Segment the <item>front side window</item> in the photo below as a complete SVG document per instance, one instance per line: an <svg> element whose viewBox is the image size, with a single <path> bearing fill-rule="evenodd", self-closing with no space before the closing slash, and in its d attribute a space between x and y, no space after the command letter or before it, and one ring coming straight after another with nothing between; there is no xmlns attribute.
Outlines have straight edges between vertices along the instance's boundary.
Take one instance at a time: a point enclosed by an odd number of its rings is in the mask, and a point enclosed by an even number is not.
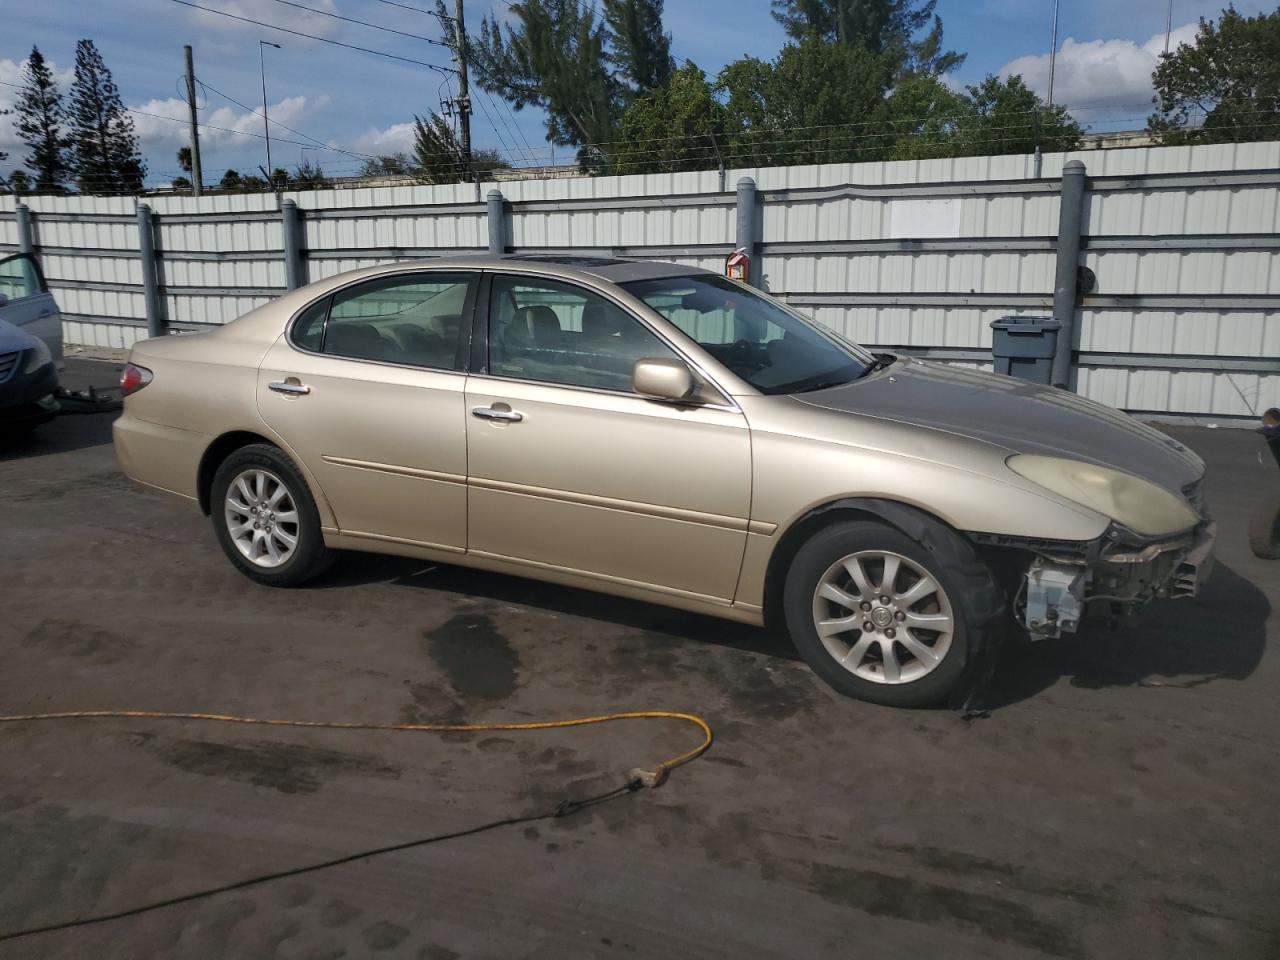
<svg viewBox="0 0 1280 960"><path fill-rule="evenodd" d="M11 302L44 293L45 289L33 260L24 254L0 260L0 292Z"/></svg>
<svg viewBox="0 0 1280 960"><path fill-rule="evenodd" d="M631 392L634 363L639 358L677 358L675 352L637 319L607 299L574 285L530 277L496 276L491 287L489 337L489 371L492 375Z"/></svg>
<svg viewBox="0 0 1280 960"><path fill-rule="evenodd" d="M303 348L345 358L380 361L438 369L452 369L456 366L463 315L472 278L467 275L433 273L384 277L343 290L306 309L294 324L293 341Z"/></svg>
<svg viewBox="0 0 1280 960"><path fill-rule="evenodd" d="M820 328L767 297L729 279L710 274L662 278L624 283L623 288L653 308L744 381L766 394L783 394L814 390L851 381L863 375L876 360L872 354Z"/></svg>

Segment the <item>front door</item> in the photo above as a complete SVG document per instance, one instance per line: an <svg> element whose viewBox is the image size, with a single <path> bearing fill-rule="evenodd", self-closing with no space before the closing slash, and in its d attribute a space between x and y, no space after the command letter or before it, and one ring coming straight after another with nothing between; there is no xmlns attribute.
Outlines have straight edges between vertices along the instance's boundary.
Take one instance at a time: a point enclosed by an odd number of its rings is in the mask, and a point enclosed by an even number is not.
<svg viewBox="0 0 1280 960"><path fill-rule="evenodd" d="M670 593L729 602L733 596L745 545L750 503L750 440L745 418L729 404L680 405L645 399L632 391L631 372L636 358L677 356L649 327L603 296L583 287L536 277L494 275L490 294L487 358L468 380L466 401L469 463L469 552Z"/></svg>
<svg viewBox="0 0 1280 960"><path fill-rule="evenodd" d="M0 319L20 328L25 332L45 342L55 360L61 363L63 338L61 316L35 259L26 253L0 259Z"/></svg>
<svg viewBox="0 0 1280 960"><path fill-rule="evenodd" d="M306 309L265 356L259 372L257 397L260 414L316 478L343 534L461 552L466 546L466 446L461 337L474 302L475 274L418 272L377 278L341 290Z"/></svg>

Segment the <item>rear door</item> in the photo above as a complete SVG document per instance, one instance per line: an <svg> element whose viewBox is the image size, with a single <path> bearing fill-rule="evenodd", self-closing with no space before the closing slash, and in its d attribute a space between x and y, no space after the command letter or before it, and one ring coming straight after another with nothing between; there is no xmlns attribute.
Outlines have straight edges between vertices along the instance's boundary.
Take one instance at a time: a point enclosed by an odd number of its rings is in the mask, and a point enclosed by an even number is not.
<svg viewBox="0 0 1280 960"><path fill-rule="evenodd" d="M463 271L420 271L376 278L344 288L305 309L267 353L260 368L257 397L260 414L315 476L343 534L461 552L466 548L466 430L464 406L463 338L474 303L477 275Z"/></svg>
<svg viewBox="0 0 1280 960"><path fill-rule="evenodd" d="M45 342L57 362L61 365L63 349L62 320L56 303L48 288L38 264L30 254L18 254L0 260L0 318Z"/></svg>

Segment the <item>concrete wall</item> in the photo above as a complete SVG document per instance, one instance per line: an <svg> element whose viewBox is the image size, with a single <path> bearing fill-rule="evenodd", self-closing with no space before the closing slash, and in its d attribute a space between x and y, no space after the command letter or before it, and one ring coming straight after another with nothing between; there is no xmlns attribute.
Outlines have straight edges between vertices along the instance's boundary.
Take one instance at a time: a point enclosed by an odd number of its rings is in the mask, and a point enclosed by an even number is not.
<svg viewBox="0 0 1280 960"><path fill-rule="evenodd" d="M511 251L650 256L719 270L735 239L735 186L742 176L756 180L754 272L759 285L868 346L892 347L950 362L989 367L990 321L1008 313L1049 314L1052 306L1062 166L1074 157L1087 167L1081 263L1097 275L1097 289L1082 298L1077 313L1077 389L1089 396L1132 411L1231 417L1280 403L1280 143L1122 149L1045 156L1039 169L1030 156L994 157L503 182L505 243ZM286 289L283 235L277 198L270 195L144 198L152 209L164 319L171 330L195 330L226 322ZM301 213L306 276L312 280L373 263L487 249L486 183L328 190L289 194ZM127 346L147 332L134 198L28 198L36 248L63 311L68 342ZM18 248L13 197L0 197L0 255Z"/></svg>

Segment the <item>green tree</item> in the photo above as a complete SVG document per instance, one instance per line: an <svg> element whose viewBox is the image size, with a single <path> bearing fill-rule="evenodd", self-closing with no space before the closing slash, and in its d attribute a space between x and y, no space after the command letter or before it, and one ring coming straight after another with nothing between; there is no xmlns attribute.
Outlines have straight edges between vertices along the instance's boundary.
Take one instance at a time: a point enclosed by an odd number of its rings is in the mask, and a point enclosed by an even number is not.
<svg viewBox="0 0 1280 960"><path fill-rule="evenodd" d="M138 149L133 122L126 112L110 73L92 41L85 39L77 43L74 79L71 87L69 113L72 166L78 186L83 192L113 194L136 192L141 190L146 168Z"/></svg>
<svg viewBox="0 0 1280 960"><path fill-rule="evenodd" d="M32 188L32 181L26 172L20 169L13 171L8 180L9 190L16 195L23 195L31 192Z"/></svg>
<svg viewBox="0 0 1280 960"><path fill-rule="evenodd" d="M412 162L415 175L425 183L440 183L459 182L464 178L460 145L450 124L438 114L431 113L426 120L415 115L415 129Z"/></svg>
<svg viewBox="0 0 1280 960"><path fill-rule="evenodd" d="M397 154L383 155L369 158L364 161L359 175L363 177L375 177L404 176L412 173L412 164L408 156L402 152Z"/></svg>
<svg viewBox="0 0 1280 960"><path fill-rule="evenodd" d="M483 89L509 100L517 111L531 105L545 109L547 138L559 145L579 147L579 159L585 166L599 161L598 151L593 145L610 141L620 109L620 86L605 61L606 31L593 6L572 0L523 0L509 6L517 22L504 31L494 16L481 21L480 37L472 54L476 81Z"/></svg>
<svg viewBox="0 0 1280 960"><path fill-rule="evenodd" d="M668 84L639 95L623 114L615 141L608 150L609 172L621 174L705 169L718 163L723 146L728 146L729 110L715 98L713 88L701 69L691 62L672 73Z"/></svg>
<svg viewBox="0 0 1280 960"><path fill-rule="evenodd" d="M873 53L887 55L895 59L899 70L904 73L923 73L938 76L958 67L964 62L965 55L942 50L942 21L935 13L937 0L772 0L772 16L794 40L818 39L828 43L859 45Z"/></svg>
<svg viewBox="0 0 1280 960"><path fill-rule="evenodd" d="M183 172L188 173L193 172L193 156L191 146L183 146L177 151L176 158L180 168Z"/></svg>
<svg viewBox="0 0 1280 960"><path fill-rule="evenodd" d="M240 173L234 169L228 169L224 173L220 181L219 186L222 190L232 191L240 189L243 183L243 179Z"/></svg>
<svg viewBox="0 0 1280 960"><path fill-rule="evenodd" d="M615 67L618 77L627 90L638 94L664 87L671 78L673 65L670 52L671 36L663 31L663 0L604 0L603 13L609 36L608 61Z"/></svg>
<svg viewBox="0 0 1280 960"><path fill-rule="evenodd" d="M828 43L822 39L812 38L785 47L773 64L749 58L732 63L721 72L716 86L724 96L729 116L729 151L737 164L779 165L842 162L881 159L891 150L894 136L887 97L896 77L893 57L874 53L861 46Z"/></svg>
<svg viewBox="0 0 1280 960"><path fill-rule="evenodd" d="M1002 80L990 74L980 84L968 86L963 93L954 93L934 78L919 77L895 90L891 103L900 134L890 155L891 159L908 159L1033 153L1037 146L1048 152L1064 152L1077 148L1083 130L1062 105L1049 106L1027 87L1019 75Z"/></svg>
<svg viewBox="0 0 1280 960"><path fill-rule="evenodd" d="M184 176L177 176L172 179L171 186L175 191L180 190L189 190L192 185L190 179Z"/></svg>
<svg viewBox="0 0 1280 960"><path fill-rule="evenodd" d="M302 190L323 189L329 187L331 183L324 173L320 165L309 160L305 160L296 167L290 177L290 185L293 189ZM260 181L265 189L265 181ZM261 178L251 178L257 180Z"/></svg>
<svg viewBox="0 0 1280 960"><path fill-rule="evenodd" d="M1153 74L1156 111L1148 120L1147 129L1163 144L1242 142L1280 139L1280 10L1247 18L1230 7L1224 9L1217 23L1201 18L1194 45L1185 44L1161 60Z"/></svg>
<svg viewBox="0 0 1280 960"><path fill-rule="evenodd" d="M42 54L34 45L24 67L22 85L17 98L15 127L19 138L29 149L24 165L34 174L34 190L40 193L62 193L70 174L68 151L70 140L64 131L65 115L61 94Z"/></svg>
<svg viewBox="0 0 1280 960"><path fill-rule="evenodd" d="M671 75L670 37L662 31L663 0L604 0L602 18L597 16L595 5L575 0L524 0L509 4L516 23L504 29L493 15L481 21L479 38L470 53L478 86L511 102L517 111L531 105L545 109L547 138L558 145L577 147L580 165L595 168L605 159L601 145L611 142L623 112L634 99L665 84Z"/></svg>

